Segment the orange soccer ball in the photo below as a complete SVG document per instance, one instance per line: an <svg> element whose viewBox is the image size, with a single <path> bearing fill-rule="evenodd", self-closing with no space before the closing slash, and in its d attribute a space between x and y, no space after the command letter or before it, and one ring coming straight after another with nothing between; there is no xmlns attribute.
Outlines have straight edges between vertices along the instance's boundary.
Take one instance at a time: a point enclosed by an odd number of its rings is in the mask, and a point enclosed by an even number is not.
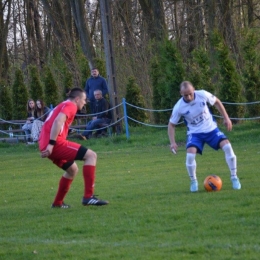
<svg viewBox="0 0 260 260"><path fill-rule="evenodd" d="M204 186L206 190L210 192L211 191L217 191L221 190L222 186L222 181L220 177L216 175L210 175L206 177L204 181Z"/></svg>

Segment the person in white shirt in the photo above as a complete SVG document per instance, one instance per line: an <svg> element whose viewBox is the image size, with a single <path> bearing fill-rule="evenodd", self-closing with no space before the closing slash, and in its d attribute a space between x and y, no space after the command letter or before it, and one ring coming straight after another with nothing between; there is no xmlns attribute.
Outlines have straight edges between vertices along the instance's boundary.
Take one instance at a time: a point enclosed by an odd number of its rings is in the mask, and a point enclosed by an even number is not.
<svg viewBox="0 0 260 260"><path fill-rule="evenodd" d="M204 90L195 90L191 82L185 81L180 84L180 93L182 97L176 104L173 109L168 126L168 134L170 142L170 150L176 154L178 147L175 140L175 127L178 123L181 117L184 117L184 121L187 127L186 160L186 167L191 181L190 190L192 192L198 192L198 183L196 175L196 153L202 154L204 144L206 143L215 150L222 149L225 154L225 158L230 171L233 189L241 189L241 185L238 177L237 176L237 159L232 148L231 144L225 134L218 129L217 124L210 112L207 104L215 107L223 117L225 126L228 131L232 131L232 123L221 101L214 95Z"/></svg>

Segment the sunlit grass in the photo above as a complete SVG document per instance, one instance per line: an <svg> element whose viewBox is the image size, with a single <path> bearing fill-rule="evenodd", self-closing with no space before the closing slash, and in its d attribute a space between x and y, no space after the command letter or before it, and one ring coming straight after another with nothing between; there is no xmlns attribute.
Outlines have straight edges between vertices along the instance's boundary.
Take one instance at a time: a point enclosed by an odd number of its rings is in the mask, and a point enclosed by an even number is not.
<svg viewBox="0 0 260 260"><path fill-rule="evenodd" d="M108 206L96 208L81 206L83 187L81 172L74 181L65 201L73 207L68 210L59 210L50 208L62 172L49 161L40 158L37 146L0 144L1 165L0 176L1 195L0 204L0 259L204 259L259 259L260 250L258 229L260 196L258 178L259 144L258 123L247 123L234 126L234 131L228 133L238 159L238 173L243 187L238 192L232 189L228 171L222 150L217 152L206 146L203 156L197 156L199 192L195 194L189 193L189 181L185 167L185 128L177 128L177 139L180 144L179 151L176 156L169 152L167 133L166 129L130 128L130 140L126 140L125 135L79 142L98 152L98 160L95 193L111 202ZM222 178L223 186L221 192L209 193L203 190L203 179L210 174L217 174ZM80 169L83 162L79 162Z"/></svg>

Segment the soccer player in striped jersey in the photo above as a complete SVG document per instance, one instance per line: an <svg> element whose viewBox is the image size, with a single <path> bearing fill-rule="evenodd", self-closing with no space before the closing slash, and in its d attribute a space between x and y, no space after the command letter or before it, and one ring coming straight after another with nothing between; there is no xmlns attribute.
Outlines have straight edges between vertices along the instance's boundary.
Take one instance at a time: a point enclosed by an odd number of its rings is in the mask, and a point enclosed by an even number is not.
<svg viewBox="0 0 260 260"><path fill-rule="evenodd" d="M84 90L80 88L73 88L68 95L68 100L65 101L56 106L50 113L45 122L42 128L39 140L39 150L40 148L42 158L47 158L49 159L60 168L64 170L65 172L61 178L59 183L59 187L55 198L52 205L52 208L69 208L70 206L64 203L64 199L70 187L73 180L79 171L75 160L84 160L83 171L83 175L85 188L82 203L85 206L93 205L100 206L108 204L108 201L98 199L94 194L95 172L96 168L97 156L95 152L80 145L80 144L66 140L69 128L78 110L81 110L86 103L86 94Z"/></svg>
<svg viewBox="0 0 260 260"><path fill-rule="evenodd" d="M187 127L186 158L186 167L191 181L190 188L191 192L198 192L198 183L196 173L196 153L202 154L205 142L206 143L215 150L222 149L225 154L225 158L230 171L230 176L233 188L237 190L242 188L238 177L237 176L237 158L233 151L231 144L225 134L218 129L217 124L210 112L207 104L215 107L223 117L225 126L228 131L232 131L232 123L221 101L214 95L204 90L195 90L192 84L187 81L183 81L180 86L180 92L182 96L174 107L168 125L168 134L170 142L170 147L172 151L176 153L178 148L175 139L175 127L182 116Z"/></svg>

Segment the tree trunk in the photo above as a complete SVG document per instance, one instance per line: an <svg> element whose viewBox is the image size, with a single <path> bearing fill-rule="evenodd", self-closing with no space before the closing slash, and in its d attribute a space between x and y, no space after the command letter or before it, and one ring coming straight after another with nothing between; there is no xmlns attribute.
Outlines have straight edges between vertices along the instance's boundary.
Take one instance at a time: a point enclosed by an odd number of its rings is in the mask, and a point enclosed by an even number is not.
<svg viewBox="0 0 260 260"><path fill-rule="evenodd" d="M10 19L11 11L11 0L6 0L4 5L3 5L1 0L0 2L0 49L0 78L5 79L7 79L8 67L9 64L8 59L6 42L8 33L8 28ZM4 21L4 17L6 18Z"/></svg>
<svg viewBox="0 0 260 260"><path fill-rule="evenodd" d="M139 0L139 3L142 9L143 13L143 18L147 26L147 35L148 33L150 39L155 39L159 41L164 40L167 35L163 5L163 1L161 0Z"/></svg>
<svg viewBox="0 0 260 260"><path fill-rule="evenodd" d="M133 35L132 16L132 10L131 1L121 0L119 0L118 3L119 13L118 13L123 25L124 30L125 46L126 51L130 54L132 53L133 54L136 52L135 47Z"/></svg>
<svg viewBox="0 0 260 260"><path fill-rule="evenodd" d="M220 0L216 0L218 1L218 5L220 12L219 26L219 30L222 34L224 38L226 43L238 59L237 64L241 64L242 62L240 58L238 45L237 44L237 38L232 19L232 7L231 9L232 0L228 0L224 1Z"/></svg>
<svg viewBox="0 0 260 260"><path fill-rule="evenodd" d="M250 27L252 25L254 18L254 13L253 0L247 0L248 14L248 26Z"/></svg>
<svg viewBox="0 0 260 260"><path fill-rule="evenodd" d="M65 60L69 68L73 75L75 85L80 85L80 79L78 66L75 55L75 51L73 47L73 41L70 39L73 37L73 33L68 29L68 25L67 20L64 13L64 9L63 2L57 1L53 1L53 6L51 6L48 0L41 0L42 3L46 12L57 40L62 50L62 53Z"/></svg>
<svg viewBox="0 0 260 260"><path fill-rule="evenodd" d="M41 68L43 68L45 61L45 51L43 39L41 22L40 19L40 15L38 9L38 1L37 2L33 1L32 2L32 6L34 17L34 23L35 33L37 45L38 51L39 61Z"/></svg>
<svg viewBox="0 0 260 260"><path fill-rule="evenodd" d="M93 46L93 42L86 22L87 16L86 18L84 4L83 0L70 0L70 2L75 23L80 36L80 40L83 51L85 55L88 60L90 68L94 67L95 65L95 59L96 55L95 50Z"/></svg>
<svg viewBox="0 0 260 260"><path fill-rule="evenodd" d="M26 30L27 34L28 50L28 56L27 65L31 64L31 63L39 65L38 64L38 57L39 57L36 45L36 41L34 31L34 23L33 4L33 0L25 0L25 4L26 12L27 16L25 18Z"/></svg>

